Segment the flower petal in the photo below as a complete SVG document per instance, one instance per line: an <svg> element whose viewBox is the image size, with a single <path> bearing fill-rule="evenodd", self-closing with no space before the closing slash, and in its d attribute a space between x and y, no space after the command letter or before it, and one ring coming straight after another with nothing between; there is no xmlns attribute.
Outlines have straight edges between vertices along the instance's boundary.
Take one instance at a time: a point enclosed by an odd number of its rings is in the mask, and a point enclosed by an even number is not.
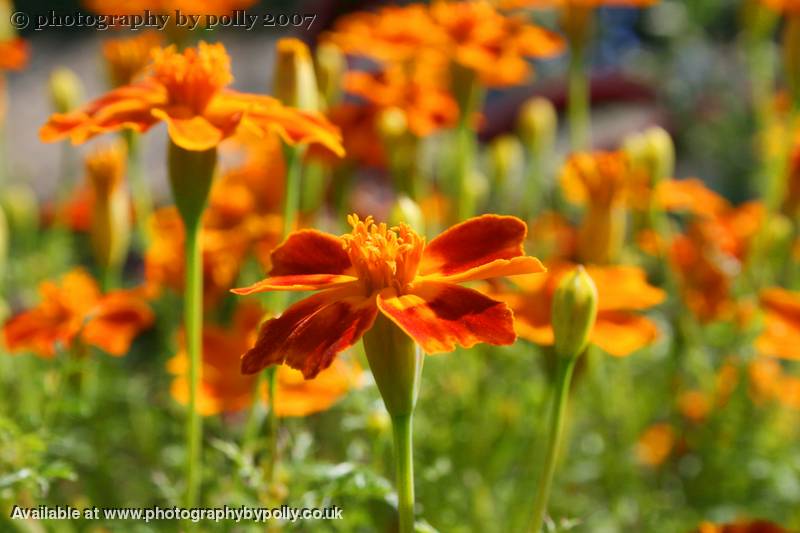
<svg viewBox="0 0 800 533"><path fill-rule="evenodd" d="M161 109L152 109L152 116L164 121L167 125L170 138L174 143L185 150L196 151L208 150L218 145L225 138L225 132L210 122L205 117L197 115L186 118L178 118Z"/></svg>
<svg viewBox="0 0 800 533"><path fill-rule="evenodd" d="M658 327L648 318L629 313L619 312L600 312L590 336L590 341L598 346L613 356L624 357L652 343L658 337Z"/></svg>
<svg viewBox="0 0 800 533"><path fill-rule="evenodd" d="M664 301L666 294L662 289L650 285L647 281L645 271L639 267L629 266L610 266L596 267L589 266L586 270L598 288L598 311L613 310L639 310L652 307Z"/></svg>
<svg viewBox="0 0 800 533"><path fill-rule="evenodd" d="M509 345L515 341L512 313L505 303L496 301L474 290L445 282L426 281L416 284L408 294L399 295L392 289L384 289L377 297L378 308L418 343L427 354L453 351L457 344L467 348L481 342L497 345Z"/></svg>
<svg viewBox="0 0 800 533"><path fill-rule="evenodd" d="M484 215L470 219L447 230L432 240L425 248L419 271L421 276L436 274L447 276L461 273L487 264L500 259L510 259L524 255L523 243L527 230L525 223L516 217L493 215Z"/></svg>
<svg viewBox="0 0 800 533"><path fill-rule="evenodd" d="M547 270L537 258L525 256L512 258L511 260L501 259L448 276L431 275L431 279L438 279L452 283L456 283L500 277L539 273Z"/></svg>
<svg viewBox="0 0 800 533"><path fill-rule="evenodd" d="M301 291L318 290L330 288L357 281L355 277L343 275L319 274L309 274L307 275L295 275L270 277L256 283L247 287L232 289L231 292L238 295L247 295L271 291Z"/></svg>
<svg viewBox="0 0 800 533"><path fill-rule="evenodd" d="M373 300L365 298L351 287L343 287L320 292L289 307L280 317L267 321L261 326L256 344L242 358L242 372L246 374L255 373L270 365L285 363L302 372L306 379L311 379L331 364L336 354L357 342L367 329L371 327L377 313Z"/></svg>
<svg viewBox="0 0 800 533"><path fill-rule="evenodd" d="M89 344L99 347L111 355L116 356L122 356L126 354L134 337L154 323L154 315L152 311L143 299L133 291L115 291L105 296L95 309L90 314L81 334L84 341Z"/></svg>
<svg viewBox="0 0 800 533"><path fill-rule="evenodd" d="M271 253L272 268L270 272L270 276L284 276L318 274L345 274L351 270L351 263L349 257L344 248L342 240L335 236L315 230L308 229L294 232L280 245Z"/></svg>

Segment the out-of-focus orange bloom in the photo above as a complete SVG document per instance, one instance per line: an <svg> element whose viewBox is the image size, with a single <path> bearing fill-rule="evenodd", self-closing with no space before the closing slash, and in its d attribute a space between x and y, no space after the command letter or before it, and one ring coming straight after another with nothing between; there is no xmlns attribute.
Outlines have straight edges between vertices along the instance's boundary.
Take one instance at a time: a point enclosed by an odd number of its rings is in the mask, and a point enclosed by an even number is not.
<svg viewBox="0 0 800 533"><path fill-rule="evenodd" d="M784 372L783 366L779 360L765 356L761 356L754 359L748 366L749 384L749 393L755 403L775 402L792 410L800 410L800 378Z"/></svg>
<svg viewBox="0 0 800 533"><path fill-rule="evenodd" d="M239 357L255 342L257 331L263 312L256 303L246 303L239 306L229 328L206 323L203 332L203 361L202 380L197 406L198 411L204 416L241 411L251 406L257 380L255 376L242 374L239 370ZM332 366L319 374L314 380L304 381L301 373L283 365L277 371L276 414L281 417L294 417L305 416L328 409L350 389L359 384L360 368L341 359L337 359ZM168 362L168 370L175 375L171 388L172 397L181 404L188 404L189 390L187 377L188 361L184 347L180 352ZM260 396L266 401L266 390L260 390Z"/></svg>
<svg viewBox="0 0 800 533"><path fill-rule="evenodd" d="M449 352L458 345L470 347L479 342L507 346L515 341L512 312L505 304L494 300L477 291L459 286L461 282L544 271L538 259L524 255L523 244L527 229L525 223L514 217L491 215L477 217L452 227L428 243L404 223L394 228L352 215L348 219L353 231L340 237L313 230L294 231L272 254L272 269L268 278L250 287L233 291L242 295L277 290L301 291L316 290L320 292L293 305L279 316L262 325L257 342L242 359L242 372L250 374L271 365L283 363L302 371L306 378L311 378L330 365L337 353L357 342L372 325L379 311L416 341L426 353Z"/></svg>
<svg viewBox="0 0 800 533"><path fill-rule="evenodd" d="M12 317L3 327L4 340L8 349L13 352L30 350L43 357L53 357L59 349L69 349L75 341L99 347L111 355L122 356L127 352L134 337L153 323L154 317L140 290L119 290L103 295L94 279L82 270L76 269L64 275L60 282L45 281L39 285L41 300L38 306Z"/></svg>
<svg viewBox="0 0 800 533"><path fill-rule="evenodd" d="M711 217L716 216L730 209L730 205L722 196L711 190L700 179L683 179L679 180L665 180L656 185L655 194L656 205L665 211L676 212L684 212L700 216Z"/></svg>
<svg viewBox="0 0 800 533"><path fill-rule="evenodd" d="M553 57L564 50L563 40L555 34L537 26L525 23L523 19L505 16L497 11L488 1L467 2L436 2L427 7L418 4L405 7L387 7L374 12L361 12L339 19L332 32L323 37L339 46L345 53L369 56L382 61L405 62L424 54L438 54L447 60L453 60L475 71L484 85L496 87L520 84L530 73L530 67L525 58Z"/></svg>
<svg viewBox="0 0 800 533"><path fill-rule="evenodd" d="M756 341L756 347L759 352L765 355L789 359L800 360L800 293L793 292L777 287L762 290L760 297L761 306L765 314L765 329Z"/></svg>
<svg viewBox="0 0 800 533"><path fill-rule="evenodd" d="M626 205L631 197L637 180L633 172L627 155L621 151L574 152L566 162L561 172L561 185L567 199L575 203L585 205L586 209L580 226L578 240L578 253L585 262L601 264L615 262L623 245L626 227Z"/></svg>
<svg viewBox="0 0 800 533"><path fill-rule="evenodd" d="M679 410L684 417L694 422L701 422L707 418L712 408L712 401L709 395L699 390L691 390L682 393L678 398L678 406Z"/></svg>
<svg viewBox="0 0 800 533"><path fill-rule="evenodd" d="M140 15L146 10L173 15L178 10L187 15L218 15L229 14L238 9L245 9L255 4L257 0L123 0L83 0L83 4L89 9L99 14L112 15Z"/></svg>
<svg viewBox="0 0 800 533"><path fill-rule="evenodd" d="M677 236L671 245L670 258L677 275L684 300L688 308L703 322L730 316L736 309L730 293L734 277L738 274L745 259L751 239L757 232L764 215L763 206L755 201L735 208L731 208L714 217L697 219L691 223L686 234Z"/></svg>
<svg viewBox="0 0 800 533"><path fill-rule="evenodd" d="M598 287L598 310L595 324L590 335L590 341L612 355L620 357L629 355L654 341L659 333L655 323L635 312L655 306L664 300L665 292L647 282L644 271L637 267L627 266L601 267L589 265L585 269ZM554 341L551 319L552 299L559 282L564 275L575 267L568 263L548 264L548 273L543 276L517 276L512 281L522 290L518 291L490 291L508 304L515 313L516 330L521 337L542 345L552 345Z"/></svg>
<svg viewBox="0 0 800 533"><path fill-rule="evenodd" d="M761 0L761 3L765 6L769 8L783 13L796 14L800 13L800 1L796 0Z"/></svg>
<svg viewBox="0 0 800 533"><path fill-rule="evenodd" d="M26 41L20 38L14 38L8 40L0 41L0 70L20 70L26 65L29 57L29 50Z"/></svg>
<svg viewBox="0 0 800 533"><path fill-rule="evenodd" d="M500 4L503 8L510 9L528 7L536 9L545 8L557 8L580 7L589 8L612 7L647 7L653 5L660 0L501 0Z"/></svg>
<svg viewBox="0 0 800 533"><path fill-rule="evenodd" d="M162 40L160 34L153 32L146 32L135 37L110 39L105 41L102 46L102 52L107 68L110 81L113 87L119 87L131 84L144 74L151 60L152 51L160 46Z"/></svg>
<svg viewBox="0 0 800 533"><path fill-rule="evenodd" d="M232 193L219 196L228 202L225 208L213 202L204 217L202 244L204 298L212 302L232 286L245 257L255 243L272 248L278 241L282 225L279 217L271 215L258 216L246 211L245 217L235 204L242 201L248 205L250 201L246 195L244 200ZM178 291L183 289L185 261L183 248L185 235L183 224L175 207L167 207L156 210L151 219L151 243L145 255L145 276L148 284L154 288L166 286ZM222 213L225 209L236 218L226 218Z"/></svg>
<svg viewBox="0 0 800 533"><path fill-rule="evenodd" d="M565 45L561 37L543 28L526 23L523 19L505 16L497 11L488 1L467 2L435 2L430 6L431 17L446 33L449 43L448 53L456 62L475 71L483 85L491 87L502 87L515 85L523 82L529 77L531 70L526 58L551 58L563 52Z"/></svg>
<svg viewBox="0 0 800 533"><path fill-rule="evenodd" d="M342 153L339 135L335 128L320 115L283 106L276 98L242 93L225 88L233 80L230 68L230 59L222 44L208 44L202 41L197 48L189 48L180 53L174 46L154 51L152 72L141 81L115 89L80 109L66 114L54 114L40 130L40 138L47 143L68 137L77 145L99 134L127 128L144 133L160 121L166 122L170 137L175 144L187 150L201 151L213 148L243 127L264 137L277 132L285 141L293 144L298 142L319 143L338 154Z"/></svg>
<svg viewBox="0 0 800 533"><path fill-rule="evenodd" d="M376 168L383 168L386 163L386 156L378 129L378 121L380 110L376 105L359 105L352 103L343 103L328 110L326 114L330 121L341 131L345 153L345 161ZM311 147L310 155L330 159L330 151L315 147Z"/></svg>
<svg viewBox="0 0 800 533"><path fill-rule="evenodd" d="M578 232L563 215L554 211L544 211L535 218L529 225L530 241L535 248L533 252L539 256L548 258L554 261L568 261L576 258L578 247Z"/></svg>
<svg viewBox="0 0 800 533"><path fill-rule="evenodd" d="M364 72L351 72L346 75L345 86L347 91L362 98L380 109L397 108L404 112L410 132L417 136L426 136L440 129L453 126L458 118L458 106L452 96L438 84L419 77L410 77L400 65L393 65L380 71L372 73Z"/></svg>
<svg viewBox="0 0 800 533"><path fill-rule="evenodd" d="M789 531L774 523L762 520L749 521L748 520L725 524L720 524L709 522L702 522L699 526L693 533L790 533Z"/></svg>
<svg viewBox="0 0 800 533"><path fill-rule="evenodd" d="M677 438L674 428L669 423L659 423L650 425L640 437L636 445L635 450L636 458L640 463L650 467L657 467L664 463L674 449Z"/></svg>

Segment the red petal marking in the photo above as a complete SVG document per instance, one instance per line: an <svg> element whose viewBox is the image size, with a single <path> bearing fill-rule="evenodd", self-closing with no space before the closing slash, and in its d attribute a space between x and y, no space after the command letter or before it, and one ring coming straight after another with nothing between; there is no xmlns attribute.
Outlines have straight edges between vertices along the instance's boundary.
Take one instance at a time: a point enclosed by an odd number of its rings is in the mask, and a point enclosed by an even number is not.
<svg viewBox="0 0 800 533"><path fill-rule="evenodd" d="M440 274L446 276L463 272L499 259L509 259L523 255L523 242L527 232L527 228L524 222L515 217L494 215L482 215L468 220L450 228L432 240L425 248L419 271L420 275Z"/></svg>
<svg viewBox="0 0 800 533"><path fill-rule="evenodd" d="M342 240L335 236L315 230L308 229L293 232L285 241L272 252L271 257L272 263L271 276L283 276L317 274L343 274L351 269L351 262L343 246Z"/></svg>
<svg viewBox="0 0 800 533"><path fill-rule="evenodd" d="M516 257L509 260L503 259L498 259L486 264L479 266L448 276L443 276L435 274L431 275L430 279L439 279L452 283L456 283L494 278L498 277L540 273L547 270L537 258L524 256L522 257Z"/></svg>
<svg viewBox="0 0 800 533"><path fill-rule="evenodd" d="M308 275L299 275L279 276L267 278L247 287L231 289L231 292L240 295L247 295L271 291L297 291L320 290L339 286L357 281L357 278L351 276L324 274L310 274Z"/></svg>
<svg viewBox="0 0 800 533"><path fill-rule="evenodd" d="M321 371L330 366L336 354L353 345L371 327L377 312L374 302L356 294L349 287L327 290L300 301L288 308L280 317L267 321L261 326L256 344L242 358L242 372L246 374L255 373L270 365L285 363L302 372L306 379L311 379Z"/></svg>
<svg viewBox="0 0 800 533"><path fill-rule="evenodd" d="M418 343L427 354L454 351L456 344L468 348L479 342L497 345L509 345L515 341L512 313L505 303L496 301L474 290L443 282L426 281L416 284L410 293L398 296L393 289L386 289L379 294L377 302L380 310Z"/></svg>

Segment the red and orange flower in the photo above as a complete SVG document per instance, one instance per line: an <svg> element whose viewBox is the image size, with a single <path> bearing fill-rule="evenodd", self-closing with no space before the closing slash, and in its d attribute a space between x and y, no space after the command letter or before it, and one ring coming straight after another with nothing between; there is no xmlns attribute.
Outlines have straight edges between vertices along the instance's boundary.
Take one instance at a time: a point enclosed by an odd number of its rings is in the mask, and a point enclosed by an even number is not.
<svg viewBox="0 0 800 533"><path fill-rule="evenodd" d="M27 63L29 55L29 50L26 41L20 38L14 38L6 40L0 41L0 70L21 70Z"/></svg>
<svg viewBox="0 0 800 533"><path fill-rule="evenodd" d="M319 143L338 154L342 153L339 136L335 128L320 115L283 106L277 99L267 96L241 93L225 88L232 80L229 57L222 44L209 44L201 42L198 47L178 52L174 46L154 51L151 73L139 82L117 88L82 108L66 114L54 114L40 132L41 139L47 143L68 137L77 145L99 134L129 128L142 133L161 121L166 122L170 137L175 144L187 150L202 151L212 148L241 129L252 131L263 137L276 132L288 143Z"/></svg>
<svg viewBox="0 0 800 533"><path fill-rule="evenodd" d="M31 351L42 357L52 358L61 349L69 349L76 341L98 347L114 356L122 356L128 351L133 338L153 323L154 317L140 290L120 290L102 294L93 278L79 268L64 275L60 283L46 281L40 284L39 290L41 301L38 306L12 317L2 328L6 347L12 352Z"/></svg>
<svg viewBox="0 0 800 533"><path fill-rule="evenodd" d="M756 348L761 354L785 359L800 360L800 294L780 288L776 287L763 290L760 297L761 306L765 314L765 328L756 341Z"/></svg>
<svg viewBox="0 0 800 533"><path fill-rule="evenodd" d="M314 230L303 230L292 233L272 254L272 269L269 277L250 287L233 290L241 295L278 290L300 291L315 290L321 291L289 307L280 317L269 320L261 327L257 342L242 358L242 371L250 375L268 366L283 363L302 371L306 378L312 378L330 365L338 353L357 342L372 326L379 311L407 334L428 354L451 351L458 345L469 347L479 342L507 346L515 341L512 313L506 305L474 290L458 286L462 282L505 276L541 272L545 269L538 260L524 255L523 244L527 229L523 222L514 217L491 215L477 217L450 228L426 245L425 240L404 223L394 228L352 215L348 218L352 232L339 237Z"/></svg>

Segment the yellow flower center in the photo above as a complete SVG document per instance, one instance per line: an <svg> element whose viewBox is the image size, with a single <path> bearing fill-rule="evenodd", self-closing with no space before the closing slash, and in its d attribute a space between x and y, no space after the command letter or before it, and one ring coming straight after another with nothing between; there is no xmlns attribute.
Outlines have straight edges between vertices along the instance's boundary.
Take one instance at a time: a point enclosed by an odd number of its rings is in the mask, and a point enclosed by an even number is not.
<svg viewBox="0 0 800 533"><path fill-rule="evenodd" d="M230 67L230 59L222 44L208 44L202 41L196 49L188 48L181 55L174 46L154 51L154 78L167 89L170 104L189 107L195 114L201 114L213 97L233 80Z"/></svg>
<svg viewBox="0 0 800 533"><path fill-rule="evenodd" d="M368 294L386 287L392 287L401 293L405 292L408 286L415 279L425 243L424 239L405 224L389 228L385 223L375 224L371 216L362 221L357 215L349 215L348 222L352 227L351 233L342 236L346 250L359 278L364 282Z"/></svg>

